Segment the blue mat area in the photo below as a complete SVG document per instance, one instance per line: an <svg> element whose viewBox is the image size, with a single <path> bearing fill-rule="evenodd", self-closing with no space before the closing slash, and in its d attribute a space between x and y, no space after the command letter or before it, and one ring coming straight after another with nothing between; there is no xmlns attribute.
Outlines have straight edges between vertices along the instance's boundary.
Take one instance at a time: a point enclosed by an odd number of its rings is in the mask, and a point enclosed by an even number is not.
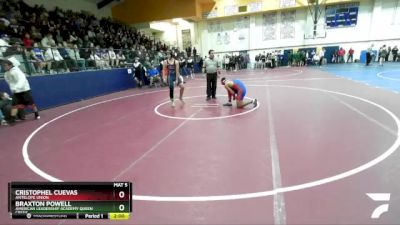
<svg viewBox="0 0 400 225"><path fill-rule="evenodd" d="M368 85L389 90L400 94L400 63L395 63L389 62L384 64L384 66L379 66L378 63L373 63L368 67L363 64L358 63L348 64L329 64L319 69L333 74L337 76L361 82Z"/></svg>

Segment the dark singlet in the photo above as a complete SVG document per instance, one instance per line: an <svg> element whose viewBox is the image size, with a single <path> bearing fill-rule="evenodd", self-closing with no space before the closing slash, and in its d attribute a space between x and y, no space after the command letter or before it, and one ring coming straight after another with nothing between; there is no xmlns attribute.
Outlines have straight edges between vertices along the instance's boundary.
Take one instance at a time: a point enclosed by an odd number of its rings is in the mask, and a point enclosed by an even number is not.
<svg viewBox="0 0 400 225"><path fill-rule="evenodd" d="M175 79L176 77L176 66L175 62L176 63L174 59L173 64L170 64L168 59L167 61L168 75Z"/></svg>

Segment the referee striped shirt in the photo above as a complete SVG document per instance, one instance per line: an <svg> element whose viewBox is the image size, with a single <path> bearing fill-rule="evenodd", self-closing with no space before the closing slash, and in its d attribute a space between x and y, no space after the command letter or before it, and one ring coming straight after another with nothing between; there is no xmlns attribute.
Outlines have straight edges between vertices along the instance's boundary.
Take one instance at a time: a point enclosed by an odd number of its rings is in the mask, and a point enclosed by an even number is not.
<svg viewBox="0 0 400 225"><path fill-rule="evenodd" d="M209 59L206 59L204 66L205 64L205 69L207 74L211 74L216 73L218 68L220 68L219 62L214 58L215 59L211 59L207 58Z"/></svg>

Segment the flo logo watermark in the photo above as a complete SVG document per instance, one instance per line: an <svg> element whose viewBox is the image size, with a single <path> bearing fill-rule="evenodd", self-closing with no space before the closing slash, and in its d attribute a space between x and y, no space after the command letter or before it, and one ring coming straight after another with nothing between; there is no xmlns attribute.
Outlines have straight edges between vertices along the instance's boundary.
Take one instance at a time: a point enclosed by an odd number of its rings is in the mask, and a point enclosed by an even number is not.
<svg viewBox="0 0 400 225"><path fill-rule="evenodd" d="M380 202L385 203L380 205L372 212L371 217L373 219L379 219L382 214L389 211L389 206L388 202L390 201L390 193L366 193L366 195L376 202Z"/></svg>

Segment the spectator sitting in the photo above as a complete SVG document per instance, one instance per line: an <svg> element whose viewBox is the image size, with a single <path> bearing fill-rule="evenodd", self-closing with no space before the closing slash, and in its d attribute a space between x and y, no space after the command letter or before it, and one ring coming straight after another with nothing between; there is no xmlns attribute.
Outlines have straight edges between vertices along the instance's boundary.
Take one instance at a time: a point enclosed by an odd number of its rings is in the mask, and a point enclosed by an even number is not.
<svg viewBox="0 0 400 225"><path fill-rule="evenodd" d="M32 26L31 29L31 34L32 38L36 41L38 41L42 40L42 35L39 31L35 26Z"/></svg>
<svg viewBox="0 0 400 225"><path fill-rule="evenodd" d="M96 35L95 34L92 30L89 30L87 34L88 36L89 37L87 38L94 39Z"/></svg>
<svg viewBox="0 0 400 225"><path fill-rule="evenodd" d="M85 64L85 59L83 58L81 58L79 50L77 45L75 45L77 44L73 45L73 48L70 54L70 55L72 58L72 59L76 60L79 68L79 70L84 70L86 69ZM71 55L72 53L73 55L73 56Z"/></svg>
<svg viewBox="0 0 400 225"><path fill-rule="evenodd" d="M156 82L157 84L160 80L158 76L159 76L159 73L157 69L153 67L150 61L150 58L147 56L144 63L143 64L143 68L145 72L147 79L148 77L149 83L149 87L151 87L155 85Z"/></svg>
<svg viewBox="0 0 400 225"><path fill-rule="evenodd" d="M80 57L82 57L85 61L85 67L95 67L96 65L95 66L95 61L91 59L91 51L90 49L85 47L86 48L83 48L79 49L79 53Z"/></svg>
<svg viewBox="0 0 400 225"><path fill-rule="evenodd" d="M149 87L151 87L156 86L156 85L161 83L161 77L157 69L153 67L151 67L151 68L147 70L147 75L149 78Z"/></svg>
<svg viewBox="0 0 400 225"><path fill-rule="evenodd" d="M95 63L96 68L103 69L104 69L105 66L103 61L101 57L101 54L98 48L99 48L97 45L96 49L92 49L90 56L90 60L94 61Z"/></svg>
<svg viewBox="0 0 400 225"><path fill-rule="evenodd" d="M103 61L103 63L106 69L107 68L111 68L110 65L110 55L108 54L108 50L102 49L100 51L101 57Z"/></svg>
<svg viewBox="0 0 400 225"><path fill-rule="evenodd" d="M55 40L57 44L62 43L64 42L63 38L60 32L61 31L57 29L56 31L56 35Z"/></svg>
<svg viewBox="0 0 400 225"><path fill-rule="evenodd" d="M69 38L69 42L75 44L77 43L78 39L78 38L75 34L74 30L70 35Z"/></svg>
<svg viewBox="0 0 400 225"><path fill-rule="evenodd" d="M118 54L116 56L117 60L116 61L117 66L120 66L125 65L126 61L126 58L122 51L123 50L119 50Z"/></svg>
<svg viewBox="0 0 400 225"><path fill-rule="evenodd" d="M151 64L150 59L147 55L143 64L143 68L145 71L151 68L152 67Z"/></svg>
<svg viewBox="0 0 400 225"><path fill-rule="evenodd" d="M78 70L77 59L76 61L75 51L68 46L70 45L66 42L63 42L64 51L66 52L66 56L65 57L63 56L67 63L69 69L73 71L77 71Z"/></svg>
<svg viewBox="0 0 400 225"><path fill-rule="evenodd" d="M62 58L65 60L70 58L70 56L69 56L65 46L67 45L65 41L64 43L59 43L57 47L58 50Z"/></svg>
<svg viewBox="0 0 400 225"><path fill-rule="evenodd" d="M9 45L9 39L8 35L4 34L2 36L1 34L0 43L0 57L3 57L3 55L11 45Z"/></svg>
<svg viewBox="0 0 400 225"><path fill-rule="evenodd" d="M26 33L22 41L23 41L24 47L27 48L32 48L34 42L30 37L29 33Z"/></svg>
<svg viewBox="0 0 400 225"><path fill-rule="evenodd" d="M39 72L39 67L41 72L41 70L40 65L38 61L36 61L35 56L36 58L35 53L32 48L25 48L24 51L24 60L28 66L28 70L29 74L33 74Z"/></svg>
<svg viewBox="0 0 400 225"><path fill-rule="evenodd" d="M15 66L19 67L24 71L22 72L27 72L28 70L28 65L25 63L21 65L21 62L25 62L24 57L24 51L20 43L14 42L16 43L11 43L10 42L11 46L7 48L6 52L3 53L3 57L7 57L8 59L13 58L14 61L13 62Z"/></svg>
<svg viewBox="0 0 400 225"><path fill-rule="evenodd" d="M62 57L60 53L56 47L55 43L52 43L52 48L48 47L45 53L45 59L47 63L48 71L49 69L50 73L54 73L55 72L51 69L54 67L58 70L60 68L61 68L65 71L69 71L63 57Z"/></svg>
<svg viewBox="0 0 400 225"><path fill-rule="evenodd" d="M113 47L110 47L108 51L109 61L110 66L112 67L116 67L117 65L117 57L113 49Z"/></svg>
<svg viewBox="0 0 400 225"><path fill-rule="evenodd" d="M33 56L32 56L35 61L35 66L36 66L39 73L42 73L42 70L45 65L46 65L45 60L43 53L43 51L39 48L37 43L35 43L33 44L33 48L32 50Z"/></svg>
<svg viewBox="0 0 400 225"><path fill-rule="evenodd" d="M35 6L31 7L21 0L9 0L0 2L1 13L1 17L0 25L3 31L4 31L13 38L20 38L22 34L27 33L31 36L24 39L24 45L31 48L34 42L41 42L44 48L51 47L57 40L57 44L67 41L83 47L89 47L90 40L103 48L113 47L116 49L124 48L129 49L136 45L138 54L133 57L138 56L142 58L149 55L152 58L153 51L167 50L165 43L151 41L150 38L139 32L134 28L129 28L123 25L114 22L110 19L97 19L93 14L87 13L81 13L70 11L64 11L58 8L48 12L44 7ZM118 66L117 59L110 59L114 57L110 55L106 62L110 61L112 66ZM174 54L179 53L179 57L183 56L179 49L175 49ZM104 55L98 56L104 60ZM196 55L196 49L192 50ZM87 54L87 59L91 54ZM142 53L143 57L138 53Z"/></svg>
<svg viewBox="0 0 400 225"><path fill-rule="evenodd" d="M41 40L41 45L44 47L51 47L54 43L55 45L55 42L52 37L52 35L53 34L49 33Z"/></svg>

